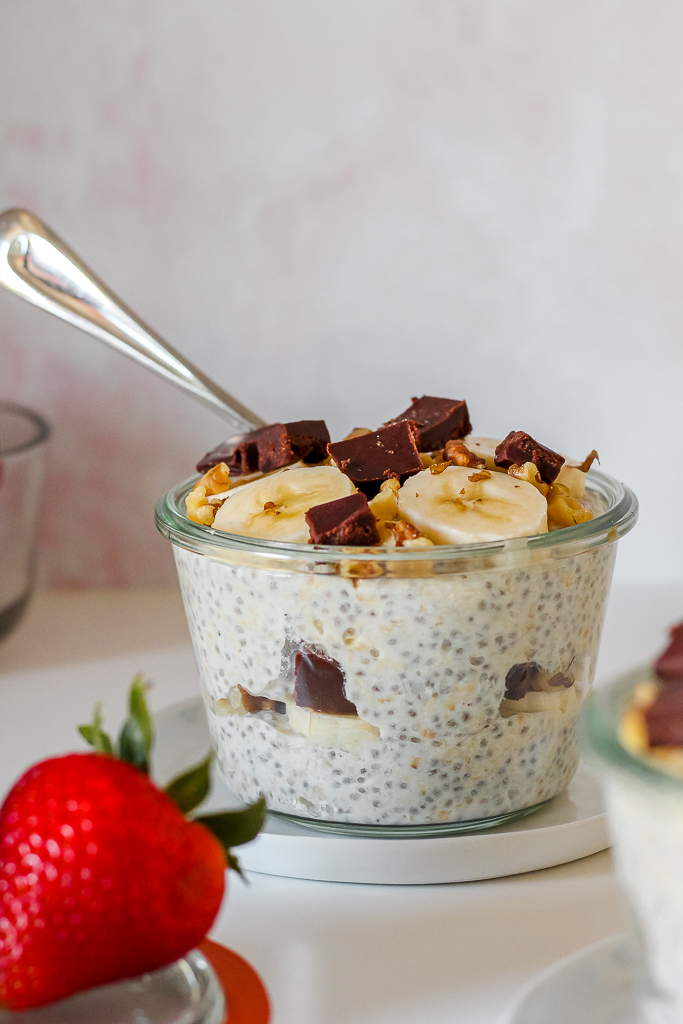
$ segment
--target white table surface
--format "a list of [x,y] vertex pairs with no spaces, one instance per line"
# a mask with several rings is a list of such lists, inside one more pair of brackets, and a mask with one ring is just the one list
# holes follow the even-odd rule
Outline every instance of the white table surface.
[[[569,865],[505,879],[473,883],[412,887],[362,886],[251,876],[249,887],[231,875],[229,895],[211,934],[250,960],[266,982],[274,1005],[273,1024],[494,1024],[508,999],[531,976],[563,955],[626,927],[608,852]],[[132,675],[140,670],[155,683],[149,699],[154,710],[198,693],[197,676],[179,594],[170,590],[47,592],[38,595],[23,625],[0,646],[0,793],[33,761],[82,746],[74,726],[89,719],[95,701],[104,698],[107,723],[115,730],[122,719],[127,688]],[[661,645],[664,626],[683,617],[683,587],[618,586],[613,589],[597,676],[600,680],[648,657]]]

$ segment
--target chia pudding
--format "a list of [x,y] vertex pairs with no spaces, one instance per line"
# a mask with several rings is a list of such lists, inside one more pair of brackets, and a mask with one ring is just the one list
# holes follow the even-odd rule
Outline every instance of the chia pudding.
[[[563,790],[577,768],[576,714],[592,682],[617,541],[635,523],[636,499],[620,484],[587,466],[566,467],[581,474],[581,497],[570,501],[568,488],[543,481],[541,472],[555,479],[560,466],[544,467],[545,453],[563,459],[517,432],[527,461],[502,461],[518,450],[485,438],[472,438],[466,409],[458,427],[450,418],[443,450],[421,451],[435,436],[419,437],[413,420],[350,436],[361,444],[328,443],[307,463],[302,424],[284,425],[290,464],[271,467],[243,445],[219,448],[220,460],[198,465],[206,474],[171,491],[157,506],[157,526],[172,542],[219,768],[233,791],[245,801],[264,793],[270,810],[322,827],[483,827],[535,807]],[[370,462],[384,443],[397,475]],[[558,495],[568,502],[559,512],[551,509]],[[553,514],[575,517],[553,527]]]
[[634,672],[592,697],[586,718],[586,737],[603,780],[618,875],[627,898],[640,967],[640,1003],[647,1024],[678,1024],[683,1018],[683,885],[680,878],[683,858],[683,624],[673,631],[670,646],[653,668]]

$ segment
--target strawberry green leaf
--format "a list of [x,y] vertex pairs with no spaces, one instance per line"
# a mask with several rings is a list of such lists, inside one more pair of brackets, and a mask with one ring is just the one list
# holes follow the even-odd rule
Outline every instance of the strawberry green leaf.
[[229,868],[235,871],[246,882],[247,882],[240,865],[238,860],[228,849],[226,856],[227,861]]
[[133,681],[129,693],[129,713],[120,733],[117,745],[117,754],[120,759],[134,765],[149,774],[150,764],[150,755],[154,740],[153,725],[145,697],[145,685],[141,676],[136,676]]
[[146,686],[142,676],[138,675],[133,680],[129,693],[129,714],[139,725],[147,749],[150,753],[154,742],[154,732],[153,723],[146,700]]
[[166,792],[185,815],[201,804],[209,793],[210,785],[210,766],[213,755],[211,751],[204,760],[173,780],[166,788]]
[[77,728],[79,732],[89,745],[93,747],[96,752],[108,755],[113,755],[113,747],[112,742],[108,734],[103,730],[102,725],[101,703],[98,703],[95,708],[92,723],[87,725],[82,725]]
[[138,723],[134,719],[130,718],[125,722],[118,739],[117,748],[117,754],[120,759],[139,768],[142,772],[149,773],[149,752],[144,740],[143,734]]
[[96,752],[108,755],[113,755],[113,750],[111,740],[105,732],[97,729],[92,725],[82,725],[78,727],[79,733]]
[[251,841],[259,832],[265,819],[266,809],[265,800],[262,796],[257,802],[243,809],[212,814],[198,817],[193,820],[203,825],[213,833],[227,851],[231,848]]

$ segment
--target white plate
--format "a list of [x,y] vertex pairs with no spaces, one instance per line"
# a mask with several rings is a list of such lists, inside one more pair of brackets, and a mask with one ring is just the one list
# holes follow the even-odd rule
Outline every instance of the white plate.
[[[581,767],[565,792],[528,817],[488,830],[464,835],[414,838],[375,838],[331,835],[269,817],[263,831],[254,841],[240,848],[239,859],[245,870],[296,878],[377,884],[432,884],[485,879],[537,870],[576,860],[607,848],[610,844],[599,789],[590,775]],[[160,780],[168,780],[202,758],[211,744],[201,697],[165,709],[156,716],[157,734],[154,769]],[[206,808],[219,809],[240,803],[215,772],[213,791]]]
[[500,1019],[499,1024],[643,1024],[636,1005],[634,987],[634,965],[629,939],[624,935],[610,937],[588,946],[558,961],[532,979],[517,996],[513,1004]]

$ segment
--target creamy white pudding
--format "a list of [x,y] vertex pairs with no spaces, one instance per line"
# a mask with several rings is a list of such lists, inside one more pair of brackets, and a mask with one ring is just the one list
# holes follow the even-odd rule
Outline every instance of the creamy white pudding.
[[[261,571],[176,548],[176,560],[219,764],[232,789],[247,801],[263,791],[271,810],[334,821],[397,825],[468,821],[519,811],[555,796],[569,782],[578,764],[574,721],[582,697],[591,686],[613,563],[614,544],[564,559],[541,557],[524,567],[448,573],[423,578],[390,574],[365,579],[303,572]],[[342,668],[345,695],[356,707],[358,717],[319,714],[313,726],[294,701],[293,653],[303,647],[325,654]],[[506,679],[515,665],[538,664],[546,679],[562,673],[566,683],[553,692],[531,691],[520,700],[505,699]],[[281,708],[247,713],[239,687],[251,694],[268,698]]]

